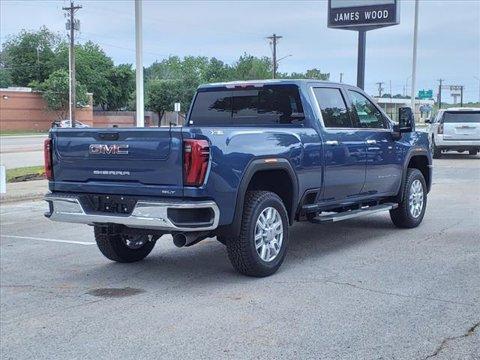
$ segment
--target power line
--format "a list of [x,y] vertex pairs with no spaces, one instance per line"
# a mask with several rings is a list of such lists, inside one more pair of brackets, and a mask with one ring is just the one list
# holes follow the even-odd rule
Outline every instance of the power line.
[[271,44],[273,48],[272,53],[272,62],[273,66],[272,73],[272,78],[275,79],[276,77],[277,70],[278,64],[276,51],[277,45],[279,39],[284,38],[281,36],[279,36],[275,34],[266,38],[269,39]]

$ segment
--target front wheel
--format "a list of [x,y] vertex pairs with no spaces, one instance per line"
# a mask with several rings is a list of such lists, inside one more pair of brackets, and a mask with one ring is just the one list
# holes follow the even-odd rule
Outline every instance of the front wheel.
[[144,234],[133,235],[122,232],[119,226],[112,225],[100,226],[95,224],[94,229],[95,239],[98,247],[102,254],[107,258],[113,261],[124,263],[134,262],[142,260],[151,252],[154,247],[158,237],[151,235],[142,235]]
[[239,237],[228,237],[226,242],[228,255],[233,267],[239,272],[245,275],[257,277],[263,277],[268,276],[276,272],[281,265],[285,257],[288,243],[288,215],[282,200],[274,193],[266,191],[251,191],[246,193],[244,208],[242,216],[241,228]]
[[478,151],[479,150],[469,150],[469,155],[477,155]]
[[397,208],[390,211],[390,216],[392,221],[397,227],[404,228],[413,228],[418,226],[422,222],[425,212],[427,201],[427,189],[425,180],[422,173],[417,169],[413,168],[409,168],[407,174],[404,185],[404,193],[403,200],[399,203]]

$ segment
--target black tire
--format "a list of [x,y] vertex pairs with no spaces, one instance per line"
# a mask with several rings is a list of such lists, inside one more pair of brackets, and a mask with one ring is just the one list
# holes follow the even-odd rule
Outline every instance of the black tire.
[[473,155],[473,156],[477,155],[478,151],[479,150],[469,150],[469,155]]
[[[282,200],[274,193],[266,191],[250,191],[246,194],[242,217],[240,234],[238,238],[232,237],[227,237],[227,248],[228,256],[234,268],[240,273],[248,276],[259,277],[263,277],[271,275],[276,272],[283,262],[285,257],[288,244],[288,215]],[[264,261],[257,252],[255,245],[255,229],[257,220],[264,210],[269,207],[275,208],[280,216],[283,228],[283,239],[277,255],[270,261]]]
[[438,159],[442,157],[442,153],[441,149],[438,148],[435,144],[434,138],[432,136],[431,145],[433,157],[434,159]]
[[121,227],[113,225],[103,226],[99,226],[95,225],[94,228],[95,239],[98,247],[102,254],[107,258],[113,261],[124,263],[127,263],[139,261],[145,258],[151,252],[154,247],[156,242],[156,238],[150,235],[139,235],[139,237],[145,237],[146,242],[142,246],[134,248],[127,246],[127,239],[131,238],[131,235],[127,235],[121,232]]
[[[413,228],[418,226],[422,222],[425,212],[427,204],[427,188],[425,180],[420,170],[413,168],[408,168],[407,175],[403,187],[403,200],[399,203],[397,208],[393,210],[390,210],[390,217],[395,226],[402,228]],[[409,198],[411,194],[411,190],[412,184],[415,180],[419,180],[421,184],[423,192],[423,206],[420,213],[417,217],[413,216],[410,210],[409,202]]]
[[227,237],[223,236],[219,236],[221,235],[217,236],[216,237],[217,241],[218,241],[222,244],[226,246],[227,242]]

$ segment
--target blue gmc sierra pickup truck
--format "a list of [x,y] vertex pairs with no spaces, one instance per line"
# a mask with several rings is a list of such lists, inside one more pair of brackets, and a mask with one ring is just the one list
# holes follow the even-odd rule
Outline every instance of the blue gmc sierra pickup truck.
[[45,142],[45,163],[50,191],[45,198],[49,205],[48,218],[58,221],[93,225],[95,239],[102,254],[113,261],[132,262],[145,258],[162,235],[171,234],[176,247],[190,246],[208,237],[215,237],[224,244],[233,267],[242,274],[260,277],[273,274],[285,259],[289,240],[288,229],[295,221],[332,222],[381,211],[389,211],[393,223],[399,228],[414,228],[422,222],[432,179],[432,163],[427,133],[415,132],[411,108],[399,108],[399,124],[393,123],[376,103],[360,89],[345,84],[310,80],[266,80],[262,81],[219,83],[200,86],[193,100],[184,127],[173,126],[161,128],[54,128]]

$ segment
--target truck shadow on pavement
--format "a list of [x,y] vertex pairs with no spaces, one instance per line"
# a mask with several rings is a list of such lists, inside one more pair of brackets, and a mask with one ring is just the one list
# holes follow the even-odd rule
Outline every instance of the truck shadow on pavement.
[[[158,241],[155,249],[146,259],[138,263],[124,264],[109,262],[98,253],[98,258],[94,259],[98,265],[69,275],[76,277],[68,280],[82,282],[81,278],[85,276],[99,284],[106,285],[113,282],[117,285],[156,289],[163,285],[182,284],[187,287],[197,287],[207,283],[231,283],[233,279],[241,283],[247,283],[256,279],[238,275],[230,265],[225,247],[213,238],[207,239],[192,247],[179,249],[174,247],[170,237],[165,236]],[[321,266],[322,258],[331,253],[340,252],[352,246],[362,246],[366,243],[377,241],[391,235],[392,231],[402,231],[395,228],[386,214],[352,220],[348,220],[340,223],[322,225],[306,223],[298,223],[290,229],[289,247],[287,256],[283,265],[275,276],[279,276],[286,271],[293,271],[295,266],[305,262],[315,262],[315,266]]]

